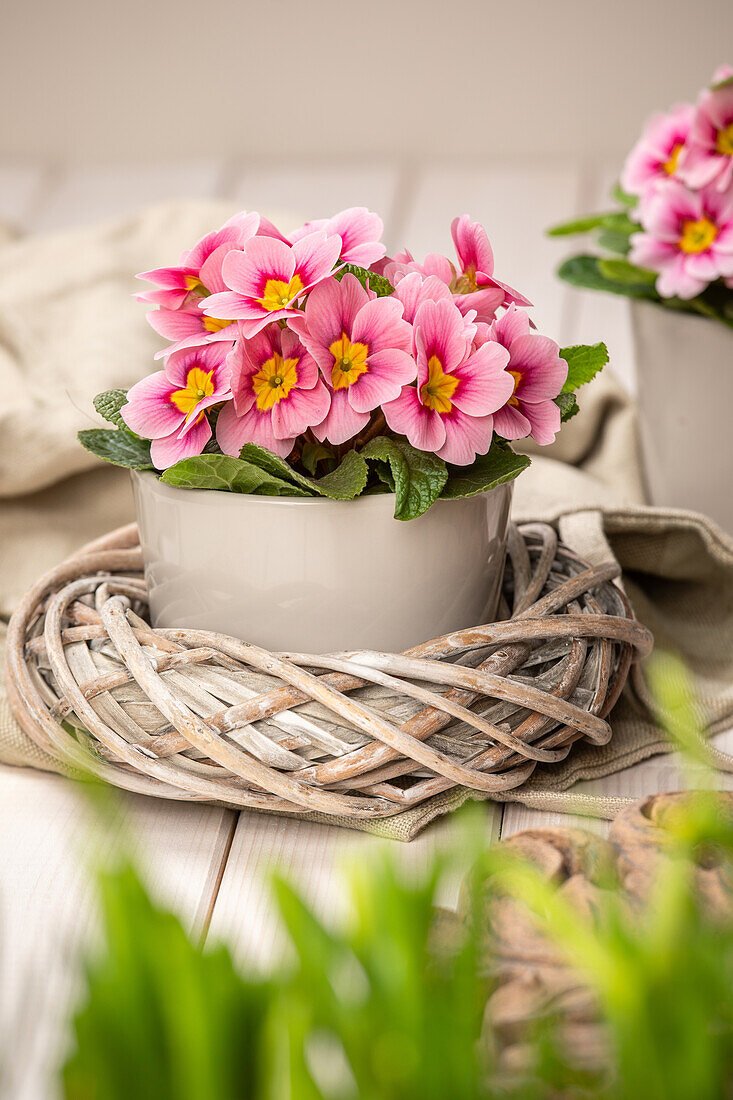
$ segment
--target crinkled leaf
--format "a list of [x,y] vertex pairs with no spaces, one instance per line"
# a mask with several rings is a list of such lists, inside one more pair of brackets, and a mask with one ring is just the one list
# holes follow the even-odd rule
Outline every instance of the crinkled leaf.
[[600,290],[633,298],[657,301],[661,300],[654,286],[647,282],[634,283],[611,279],[603,275],[600,269],[600,261],[598,257],[587,255],[578,255],[567,260],[558,267],[558,277],[574,286],[589,289]]
[[338,500],[349,500],[359,496],[365,487],[368,475],[368,469],[363,459],[354,451],[347,452],[339,466],[334,470],[320,478],[310,478],[293,469],[288,462],[268,450],[253,443],[247,443],[241,450],[240,457],[283,479],[289,479],[291,483],[306,491],[311,495],[316,494]]
[[102,418],[120,428],[128,430],[120,414],[121,407],[127,403],[127,392],[121,389],[115,389],[100,393],[94,399],[94,408]]
[[491,490],[499,485],[513,480],[531,464],[528,456],[515,454],[507,445],[495,441],[486,455],[478,457],[471,466],[464,467],[450,466],[448,480],[441,494],[441,499],[458,499],[472,496]]
[[357,278],[363,287],[371,290],[379,297],[394,294],[394,287],[387,278],[357,265],[346,263],[335,274],[335,278],[339,281],[347,274],[352,274]]
[[579,411],[575,393],[571,392],[563,392],[554,399],[561,411],[561,422],[565,422],[575,416]]
[[361,453],[368,460],[377,464],[378,471],[387,484],[384,467],[388,468],[395,492],[395,518],[402,520],[414,519],[425,512],[436,500],[445,486],[448,474],[444,461],[433,454],[417,450],[405,441],[378,436],[365,445]]
[[305,468],[313,475],[315,475],[319,462],[324,462],[333,461],[334,456],[330,449],[320,443],[316,442],[306,441],[303,446],[301,457],[301,461]]
[[366,487],[368,476],[368,467],[363,457],[354,450],[350,450],[346,454],[337,468],[319,479],[315,479],[309,484],[320,494],[335,500],[350,500],[360,495]]
[[598,264],[599,272],[605,277],[614,281],[653,286],[657,277],[656,273],[637,266],[625,260],[605,259],[599,259]]
[[591,345],[578,345],[560,349],[560,356],[568,363],[568,373],[563,392],[573,392],[580,386],[590,382],[608,361],[608,352],[605,343]]
[[218,490],[246,494],[277,496],[306,496],[311,495],[299,486],[287,481],[248,461],[224,455],[203,454],[198,456],[182,460],[163,472],[161,479],[164,483],[181,488]]
[[132,469],[153,469],[150,454],[150,441],[141,439],[127,430],[95,429],[87,429],[78,432],[78,440],[86,450],[108,463]]

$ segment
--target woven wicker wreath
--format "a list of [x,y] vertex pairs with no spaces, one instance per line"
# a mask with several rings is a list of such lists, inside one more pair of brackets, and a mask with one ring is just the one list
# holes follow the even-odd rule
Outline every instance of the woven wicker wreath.
[[400,655],[364,651],[326,655],[273,653],[225,635],[190,629],[153,629],[149,624],[137,529],[132,524],[88,546],[39,581],[24,598],[9,627],[7,668],[9,700],[22,727],[42,748],[71,767],[92,772],[123,789],[160,796],[282,812],[318,811],[362,820],[392,816],[455,785],[492,794],[521,786],[537,765],[562,761],[578,738],[604,745],[612,734],[606,718],[624,686],[632,660],[648,654],[653,643],[649,632],[635,621],[626,596],[612,581],[619,571],[616,563],[592,568],[560,543],[551,526],[528,525],[510,530],[500,622],[465,629],[425,643]]

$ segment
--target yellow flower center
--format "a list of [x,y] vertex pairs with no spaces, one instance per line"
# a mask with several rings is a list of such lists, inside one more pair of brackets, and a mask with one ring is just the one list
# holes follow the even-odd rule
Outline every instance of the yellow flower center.
[[683,143],[677,143],[674,146],[667,161],[662,164],[663,171],[668,175],[672,175],[676,172],[680,155],[683,148]]
[[508,404],[512,406],[518,406],[518,399],[514,396],[521,380],[521,373],[510,370],[507,372],[514,378],[514,386],[512,395],[508,400]]
[[733,156],[733,120],[726,127],[718,131],[716,139],[716,151],[720,154],[728,156]]
[[207,372],[198,367],[192,367],[188,373],[185,388],[173,392],[170,396],[171,403],[187,417],[192,414],[200,402],[214,393],[214,384],[212,378],[213,371]]
[[199,292],[203,295],[208,296],[208,292],[198,276],[188,275],[185,278],[185,283],[186,287],[189,292]]
[[211,333],[215,333],[232,324],[231,319],[222,319],[206,316],[204,319],[204,328]]
[[259,410],[266,411],[272,408],[281,400],[287,397],[291,389],[296,385],[298,380],[297,369],[298,359],[284,359],[279,353],[275,352],[272,357],[263,363],[259,371],[253,376],[252,383],[256,398],[256,405]]
[[335,360],[331,370],[331,379],[334,390],[347,387],[354,383],[360,376],[368,370],[368,348],[365,344],[358,342],[352,343],[346,333],[341,336],[328,347]]
[[260,305],[265,309],[272,312],[288,307],[298,296],[305,288],[299,275],[295,274],[288,284],[282,280],[272,279],[267,280],[263,296],[259,301]]
[[697,220],[688,219],[682,222],[682,231],[679,241],[679,246],[682,251],[695,254],[707,251],[717,236],[719,231],[715,223],[705,216]]
[[423,385],[420,392],[423,404],[432,410],[442,414],[449,414],[453,407],[451,399],[459,383],[459,379],[452,375],[445,373],[441,361],[437,356],[432,355],[428,363],[428,380]]
[[451,287],[452,293],[465,294],[475,292],[478,288],[475,264],[470,264],[460,276],[454,277]]

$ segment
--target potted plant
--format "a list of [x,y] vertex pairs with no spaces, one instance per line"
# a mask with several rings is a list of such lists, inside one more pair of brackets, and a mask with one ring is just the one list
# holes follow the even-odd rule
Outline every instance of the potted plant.
[[170,343],[159,355],[163,366],[130,389],[99,394],[94,406],[115,428],[82,431],[80,442],[101,459],[131,468],[153,621],[158,626],[182,625],[223,632],[272,648],[317,652],[360,647],[401,650],[438,634],[493,619],[500,585],[513,479],[529,465],[529,458],[513,451],[509,442],[531,436],[540,444],[552,443],[563,421],[577,412],[574,390],[600,370],[607,357],[604,345],[563,348],[533,329],[524,296],[495,278],[492,252],[485,231],[465,215],[452,223],[457,261],[433,254],[420,264],[407,252],[386,258],[381,218],[363,208],[353,208],[285,236],[257,213],[240,213],[183,254],[178,265],[140,275],[155,286],[138,297],[154,307],[147,319]]
[[576,286],[624,295],[631,300],[638,381],[642,449],[650,501],[707,512],[728,531],[733,533],[733,494],[730,489],[730,472],[733,467],[733,435],[729,427],[733,399],[733,69],[724,66],[715,73],[711,85],[703,90],[695,105],[683,103],[662,114],[652,115],[627,159],[614,194],[620,209],[572,221],[549,230],[553,236],[595,232],[600,253],[573,256],[560,266],[559,276]]

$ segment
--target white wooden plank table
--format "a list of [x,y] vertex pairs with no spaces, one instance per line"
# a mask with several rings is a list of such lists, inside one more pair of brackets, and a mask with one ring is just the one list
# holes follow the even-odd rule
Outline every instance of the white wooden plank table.
[[[110,831],[95,825],[77,787],[59,777],[0,766],[0,1028],[9,1041],[4,1095],[30,1100],[54,1098],[53,1074],[67,1042],[65,1024],[79,987],[79,958],[95,934],[95,903],[89,871],[91,858],[110,857],[128,837],[152,892],[175,910],[197,937],[227,940],[241,965],[267,971],[286,947],[267,882],[275,868],[291,876],[319,914],[336,917],[345,915],[344,870],[384,843],[358,832],[274,817],[120,795],[121,825]],[[122,167],[0,165],[0,218],[33,231],[55,230],[130,211],[144,203],[172,197],[221,197],[272,215],[318,217],[348,205],[367,205],[383,213],[389,250],[408,245],[418,258],[428,251],[451,251],[450,220],[466,211],[486,225],[494,247],[497,276],[525,291],[537,304],[535,314],[542,329],[563,343],[605,339],[613,352],[614,368],[629,386],[634,382],[626,302],[570,290],[558,282],[553,271],[569,244],[542,236],[547,225],[604,205],[610,174],[603,169],[586,171],[579,165],[518,163],[471,166],[376,164],[201,164]],[[674,758],[659,757],[605,779],[581,784],[577,789],[592,793],[639,795],[683,785]],[[566,823],[606,832],[605,822],[484,802],[480,813],[487,842],[530,826]],[[393,845],[407,873],[419,872],[435,850],[453,842],[455,822],[445,819],[435,823],[410,845]],[[457,866],[441,903],[454,906],[463,867]],[[733,748],[732,733],[716,739],[721,747]]]

